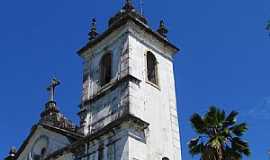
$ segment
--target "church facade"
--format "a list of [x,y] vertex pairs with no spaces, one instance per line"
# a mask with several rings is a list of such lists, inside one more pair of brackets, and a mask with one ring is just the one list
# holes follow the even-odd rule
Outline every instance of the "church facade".
[[89,42],[77,52],[83,61],[83,87],[79,114],[80,120],[79,126],[74,124],[60,112],[54,99],[55,88],[61,83],[54,78],[48,89],[51,95],[38,123],[34,125],[29,135],[18,150],[12,149],[6,160],[181,160],[181,153],[176,98],[173,64],[174,55],[180,50],[169,42],[166,35],[168,31],[162,20],[157,31],[152,30],[149,26],[146,18],[137,12],[133,6],[131,1],[127,0],[123,8],[109,20],[108,28],[105,32],[98,34],[96,27],[96,20],[93,19],[89,36]]

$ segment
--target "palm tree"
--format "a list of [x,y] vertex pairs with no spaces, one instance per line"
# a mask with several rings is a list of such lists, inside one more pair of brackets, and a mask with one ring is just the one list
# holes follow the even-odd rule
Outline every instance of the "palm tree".
[[214,106],[209,108],[209,110],[202,118],[198,113],[193,114],[190,120],[195,131],[197,132],[198,136],[189,141],[188,145],[190,154],[193,156],[198,155],[201,157],[200,160],[241,160],[243,155],[250,156],[250,150],[247,142],[242,140],[241,137],[247,130],[247,124],[245,123],[236,124],[236,118],[239,112],[232,111],[227,117],[225,111],[221,110]]

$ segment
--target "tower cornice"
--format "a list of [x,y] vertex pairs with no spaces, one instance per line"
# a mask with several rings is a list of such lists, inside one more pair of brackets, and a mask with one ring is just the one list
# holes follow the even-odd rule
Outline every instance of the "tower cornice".
[[[113,81],[105,88],[100,91],[96,94],[87,100],[82,102],[83,103],[78,106],[83,110],[83,106],[86,106],[94,102],[95,102],[101,98],[105,95],[106,95],[106,93],[110,92],[116,88],[120,85],[126,82],[132,82],[138,84],[142,81],[133,76],[129,74],[119,80]],[[78,114],[79,114],[82,112],[80,111]]]
[[84,52],[93,47],[97,44],[103,40],[116,30],[120,28],[121,26],[125,25],[130,21],[134,22],[135,24],[139,26],[146,32],[150,34],[156,38],[158,40],[163,43],[167,46],[171,47],[176,52],[180,51],[180,49],[178,48],[173,44],[165,37],[161,35],[157,32],[153,31],[149,26],[142,22],[137,18],[132,15],[133,14],[128,13],[123,16],[116,22],[111,26],[104,32],[96,37],[96,38],[89,42],[77,52],[80,57]]

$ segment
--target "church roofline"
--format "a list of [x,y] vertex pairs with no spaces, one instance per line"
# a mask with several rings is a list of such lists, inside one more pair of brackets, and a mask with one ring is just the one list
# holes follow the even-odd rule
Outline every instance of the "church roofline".
[[52,131],[56,131],[54,132],[61,134],[70,138],[79,139],[84,137],[83,135],[76,132],[74,132],[64,129],[56,127],[46,124],[41,124],[43,128],[44,126],[44,128]]
[[175,50],[175,52],[177,52],[181,50],[178,48],[166,39],[165,37],[154,31],[147,25],[142,22],[131,14],[127,13],[129,14],[126,14],[120,19],[107,29],[106,31],[99,35],[94,39],[88,42],[85,46],[78,50],[78,55],[80,56],[87,50],[103,40],[109,35],[117,29],[124,25],[130,20],[131,20],[141,27],[148,33],[152,35],[158,39],[160,41],[164,43]]
[[46,124],[42,124],[38,123],[39,124],[35,124],[31,129],[31,132],[30,133],[24,141],[17,152],[16,151],[15,160],[16,160],[24,150],[25,148],[28,144],[31,138],[34,134],[40,125],[41,126],[44,128],[57,133],[62,134],[62,135],[67,137],[70,138],[74,139],[75,141],[84,137],[83,135],[66,130],[51,126]]
[[127,114],[122,117],[118,119],[117,120],[112,122],[108,125],[97,132],[96,132],[78,140],[79,141],[76,141],[72,144],[61,149],[56,151],[44,159],[46,160],[50,160],[54,158],[62,155],[66,152],[72,151],[73,150],[77,147],[85,143],[98,138],[99,137],[109,132],[113,132],[114,130],[112,129],[122,124],[123,122],[131,120],[138,124],[143,126],[143,128],[148,128],[148,127],[150,124],[135,116],[130,114]]

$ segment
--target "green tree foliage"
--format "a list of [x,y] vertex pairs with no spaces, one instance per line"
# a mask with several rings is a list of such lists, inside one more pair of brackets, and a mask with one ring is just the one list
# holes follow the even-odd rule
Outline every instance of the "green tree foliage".
[[266,26],[266,29],[269,33],[270,31],[270,22],[269,20]]
[[243,155],[250,156],[250,150],[247,142],[241,139],[243,135],[247,130],[247,124],[243,123],[237,124],[236,119],[238,112],[233,111],[228,115],[226,115],[225,111],[219,109],[213,106],[209,108],[209,110],[203,117],[196,113],[192,115],[190,120],[194,129],[198,136],[190,140],[188,144],[189,150],[192,156],[199,155],[201,160],[241,160]]

